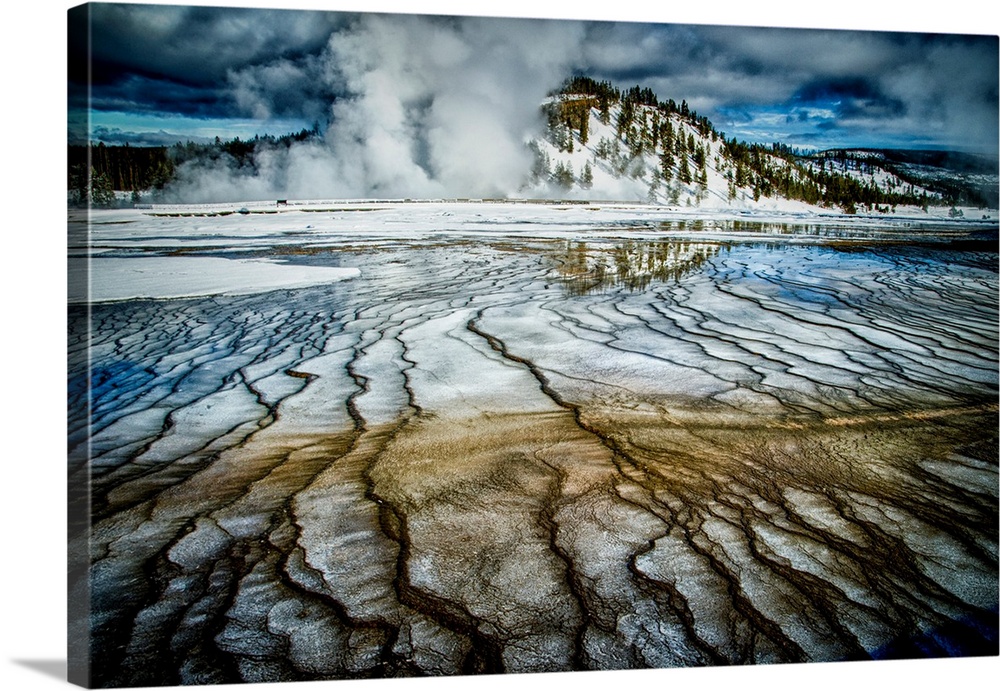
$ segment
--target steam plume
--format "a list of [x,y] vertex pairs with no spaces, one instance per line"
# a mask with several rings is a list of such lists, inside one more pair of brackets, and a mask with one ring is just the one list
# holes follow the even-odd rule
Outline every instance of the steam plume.
[[231,72],[228,79],[235,99],[249,113],[262,116],[317,112],[319,94],[339,94],[327,107],[328,126],[323,138],[260,153],[253,174],[221,162],[192,161],[181,166],[170,193],[186,201],[215,201],[264,198],[503,196],[515,193],[531,163],[524,143],[539,127],[538,105],[548,90],[559,84],[582,49],[583,24],[538,20],[462,18],[367,14],[332,34],[321,55],[296,61],[286,59]]

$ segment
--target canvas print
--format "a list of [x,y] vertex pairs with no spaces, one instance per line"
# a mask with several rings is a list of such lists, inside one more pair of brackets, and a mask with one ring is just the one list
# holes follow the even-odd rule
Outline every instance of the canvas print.
[[68,12],[68,410],[70,681],[100,688],[986,656],[998,655],[998,41],[997,36],[195,6],[93,3]]

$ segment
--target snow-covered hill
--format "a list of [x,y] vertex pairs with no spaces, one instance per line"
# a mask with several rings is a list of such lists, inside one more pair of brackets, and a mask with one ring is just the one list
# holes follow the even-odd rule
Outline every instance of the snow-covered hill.
[[[954,197],[965,181],[959,174],[935,167],[933,176],[908,174],[879,154],[862,155],[843,153],[803,156],[777,146],[767,147],[728,140],[705,119],[670,101],[663,104],[637,88],[625,94],[604,94],[564,92],[551,96],[541,107],[548,116],[547,134],[529,142],[535,159],[529,182],[519,192],[524,196],[645,202],[682,208],[811,212],[886,213],[926,209],[930,206],[967,205],[963,212],[996,218],[995,202],[974,203]],[[975,180],[983,187],[996,186],[997,176],[980,176]],[[949,177],[953,185],[929,184],[942,176]],[[989,204],[993,209],[975,208]]]

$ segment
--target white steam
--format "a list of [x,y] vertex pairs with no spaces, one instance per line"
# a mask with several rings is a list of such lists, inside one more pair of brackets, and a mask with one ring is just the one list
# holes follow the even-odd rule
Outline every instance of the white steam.
[[258,154],[256,171],[250,174],[224,162],[191,162],[181,166],[171,192],[184,201],[231,201],[243,199],[475,196],[504,196],[516,193],[532,164],[524,142],[539,133],[539,106],[546,93],[566,77],[583,44],[584,29],[581,23],[535,20],[459,18],[368,14],[332,35],[322,55],[294,62],[286,60],[243,70],[229,75],[234,98],[250,114],[262,115],[313,110],[318,93],[340,93],[329,107],[329,127],[322,140],[299,143]]

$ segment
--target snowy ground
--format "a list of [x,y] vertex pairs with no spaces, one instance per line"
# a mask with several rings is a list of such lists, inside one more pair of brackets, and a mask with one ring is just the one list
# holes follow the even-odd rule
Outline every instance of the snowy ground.
[[[380,246],[402,241],[528,237],[558,239],[584,238],[598,233],[607,238],[656,238],[667,232],[674,238],[707,239],[746,239],[792,234],[805,241],[842,236],[847,239],[905,237],[916,233],[961,235],[978,228],[996,228],[996,220],[974,220],[978,211],[969,209],[962,219],[952,219],[945,209],[932,209],[932,213],[903,209],[891,217],[818,214],[787,209],[747,212],[692,210],[652,205],[615,203],[449,201],[409,202],[351,201],[256,202],[204,205],[160,205],[142,209],[102,210],[87,212],[70,212],[70,301],[102,301],[141,297],[182,297],[227,293],[231,294],[319,284],[356,275],[350,267],[301,267],[294,269],[268,255],[222,259],[225,250],[243,252],[280,247],[310,248],[352,245]],[[84,289],[87,266],[90,270],[90,289]],[[212,258],[191,256],[191,252],[212,253]]]

